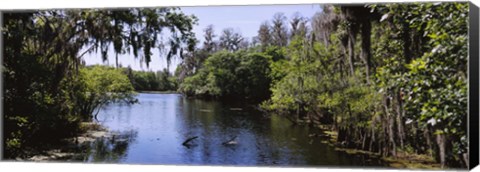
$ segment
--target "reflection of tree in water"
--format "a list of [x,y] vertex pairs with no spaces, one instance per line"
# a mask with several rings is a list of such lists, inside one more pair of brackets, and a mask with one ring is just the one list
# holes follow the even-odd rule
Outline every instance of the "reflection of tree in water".
[[133,142],[137,136],[138,132],[134,130],[130,130],[120,133],[118,133],[110,137],[105,137],[99,138],[95,141],[88,144],[82,146],[84,151],[77,159],[88,162],[119,162],[122,158],[126,157],[126,153],[128,149],[129,144]]

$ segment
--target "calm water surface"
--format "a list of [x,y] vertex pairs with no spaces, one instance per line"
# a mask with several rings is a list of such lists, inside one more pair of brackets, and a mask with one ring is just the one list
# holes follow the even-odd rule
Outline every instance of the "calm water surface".
[[[122,134],[114,139],[100,140],[90,145],[84,160],[88,162],[146,164],[222,165],[259,166],[265,165],[292,166],[318,166],[322,165],[335,166],[352,166],[379,165],[380,161],[370,159],[360,156],[355,156],[335,151],[333,147],[320,142],[326,138],[314,137],[309,137],[309,134],[320,132],[314,128],[302,126],[292,126],[288,120],[276,116],[264,117],[261,113],[250,110],[244,105],[239,104],[235,105],[214,101],[207,101],[195,99],[188,99],[179,94],[138,94],[139,104],[131,105],[111,105],[100,111],[98,118],[101,124],[110,130]],[[187,147],[182,145],[185,140],[195,136],[199,137],[191,142],[192,146]],[[236,136],[237,145],[225,145],[221,144]]]

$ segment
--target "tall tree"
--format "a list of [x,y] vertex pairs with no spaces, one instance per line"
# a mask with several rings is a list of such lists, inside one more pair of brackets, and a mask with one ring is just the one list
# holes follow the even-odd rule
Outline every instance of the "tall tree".
[[214,33],[214,29],[213,25],[208,25],[207,28],[204,29],[204,38],[205,40],[203,45],[203,49],[208,52],[212,52],[216,50],[216,44],[214,40],[214,38],[217,36]]
[[330,41],[330,36],[337,28],[340,23],[341,19],[342,16],[334,12],[335,8],[333,5],[328,5],[328,4],[322,6],[322,12],[319,12],[314,15],[312,19],[312,29],[315,34],[315,39],[318,41],[323,41],[323,43],[327,46],[328,46],[331,40]]
[[272,44],[272,32],[271,27],[268,22],[267,20],[260,25],[258,32],[258,37],[257,35],[258,40],[262,47],[266,47]]
[[276,13],[273,18],[272,21],[272,32],[271,30],[272,36],[272,41],[273,45],[280,46],[286,46],[288,42],[288,29],[286,25],[286,20],[287,20],[286,16],[282,13]]
[[[162,43],[158,37],[163,31],[171,31],[167,57],[167,61],[176,56],[181,56],[183,49],[190,50],[194,48],[195,38],[192,29],[196,21],[196,17],[183,14],[176,8],[157,8],[155,9],[125,9],[112,11],[92,9],[88,10],[56,10],[3,13],[4,21],[2,32],[6,43],[4,49],[4,69],[2,73],[5,80],[5,105],[10,108],[4,110],[4,120],[6,124],[4,132],[6,149],[6,157],[18,156],[25,146],[33,146],[41,141],[49,141],[44,138],[56,138],[68,136],[75,133],[80,114],[73,108],[79,106],[77,100],[83,89],[80,83],[78,70],[82,67],[82,57],[87,53],[100,52],[103,59],[107,60],[108,50],[112,42],[116,53],[124,53],[133,52],[135,57],[142,57],[147,66],[151,60],[151,49],[158,48],[163,50]],[[65,128],[74,128],[66,131]]]
[[369,84],[370,82],[370,74],[373,70],[372,71],[371,38],[371,32],[372,28],[371,25],[371,21],[374,15],[368,7],[364,6],[342,6],[341,9],[344,16],[347,22],[347,26],[349,54],[349,60],[351,64],[351,72],[355,71],[354,70],[355,46],[357,33],[360,32],[361,34],[361,39],[362,47],[361,45],[362,53],[362,58],[365,65],[365,69],[366,79]]
[[240,48],[240,45],[243,40],[244,42],[244,38],[238,32],[234,32],[233,28],[227,28],[222,31],[222,34],[219,39],[219,45],[221,48],[231,52],[236,51]]
[[308,22],[306,18],[302,17],[300,13],[298,12],[296,12],[292,17],[292,18],[290,21],[291,30],[290,33],[290,39],[292,39],[296,36],[306,37],[308,30],[307,26],[307,22]]

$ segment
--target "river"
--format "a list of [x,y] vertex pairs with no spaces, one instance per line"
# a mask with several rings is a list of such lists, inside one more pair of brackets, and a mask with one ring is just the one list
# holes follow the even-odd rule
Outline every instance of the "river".
[[[100,140],[93,143],[86,149],[82,161],[87,162],[141,164],[201,165],[268,166],[378,166],[382,162],[359,155],[351,155],[341,152],[335,151],[333,147],[321,142],[323,138],[310,136],[314,133],[320,132],[316,128],[304,126],[292,126],[288,120],[278,116],[267,117],[256,111],[250,110],[240,102],[235,104],[186,98],[179,94],[141,94],[137,96],[139,103],[132,105],[112,104],[99,111],[98,122],[109,130],[121,134],[116,139]],[[190,142],[188,147],[181,144],[187,139],[195,136],[199,137]],[[234,137],[236,144],[228,145],[221,144]]]

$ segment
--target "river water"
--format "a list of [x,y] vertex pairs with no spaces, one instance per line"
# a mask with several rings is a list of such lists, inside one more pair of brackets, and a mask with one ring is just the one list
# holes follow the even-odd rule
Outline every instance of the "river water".
[[[258,112],[251,110],[240,102],[236,104],[185,98],[179,94],[138,94],[139,104],[130,105],[112,104],[100,111],[98,117],[99,122],[111,131],[121,134],[114,139],[102,140],[92,143],[86,151],[83,161],[89,162],[112,163],[143,164],[201,165],[267,166],[378,166],[381,162],[377,160],[368,158],[358,155],[349,155],[345,153],[335,151],[333,147],[320,142],[327,138],[317,137],[310,137],[315,133],[319,133],[318,129],[305,126],[292,126],[288,120],[278,116],[267,117]],[[184,141],[195,136],[199,137],[189,142],[187,146],[181,145]],[[235,144],[227,145],[221,144],[228,141],[234,137]]]

